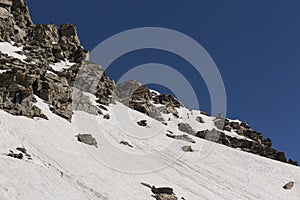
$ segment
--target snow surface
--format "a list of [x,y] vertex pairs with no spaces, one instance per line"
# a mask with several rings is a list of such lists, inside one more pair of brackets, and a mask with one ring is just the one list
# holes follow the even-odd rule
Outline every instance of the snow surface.
[[[197,138],[192,138],[197,142],[191,146],[197,151],[190,153],[183,153],[180,147],[191,144],[185,142],[166,137],[167,130],[172,130],[176,134],[183,134],[171,123],[167,126],[144,115],[128,108],[119,103],[108,107],[111,119],[107,120],[100,116],[91,115],[83,112],[75,111],[71,123],[51,113],[48,105],[38,98],[36,105],[48,116],[49,120],[13,116],[0,110],[0,130],[1,134],[0,149],[0,200],[7,200],[126,200],[132,200],[151,199],[151,190],[139,184],[143,182],[157,186],[165,186],[172,187],[178,198],[183,197],[187,200],[292,200],[300,200],[300,171],[297,167],[244,152]],[[27,148],[28,152],[32,156],[32,160],[20,160],[8,157],[4,154],[22,145]],[[75,136],[80,133],[90,133],[97,139],[99,148],[78,143]],[[289,181],[295,181],[294,189],[288,192],[281,187]],[[212,123],[210,117],[202,116],[206,122],[203,128],[212,128]],[[148,122],[148,128],[138,126],[136,122],[145,118]],[[134,148],[118,144],[122,140],[129,142]],[[193,111],[193,116],[197,115],[200,111]],[[183,114],[190,111],[182,110]]]
[[64,69],[68,69],[75,64],[77,63],[69,62],[68,60],[66,61],[61,61],[57,63],[53,64],[50,64],[50,67],[55,71],[62,71]]
[[15,53],[23,50],[23,48],[21,47],[16,47],[11,44],[7,42],[0,42],[0,51],[3,53],[18,59],[22,61],[27,58],[25,55],[22,55],[18,53]]

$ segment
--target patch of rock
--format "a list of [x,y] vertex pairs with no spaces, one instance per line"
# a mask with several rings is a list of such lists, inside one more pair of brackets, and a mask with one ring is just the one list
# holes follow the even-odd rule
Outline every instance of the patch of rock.
[[76,136],[79,142],[81,142],[88,145],[98,147],[96,139],[90,134],[80,134]]

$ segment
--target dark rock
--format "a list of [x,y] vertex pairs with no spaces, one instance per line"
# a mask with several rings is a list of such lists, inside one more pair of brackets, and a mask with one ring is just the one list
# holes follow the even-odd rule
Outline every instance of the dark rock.
[[228,126],[224,126],[223,130],[231,132],[231,130],[232,130],[230,126],[226,125]]
[[134,147],[126,141],[123,141],[123,139],[120,143],[120,144],[128,146],[132,148]]
[[214,124],[218,129],[223,130],[225,123],[225,119],[216,119],[215,121],[214,119]]
[[187,123],[181,123],[179,124],[178,125],[178,129],[183,132],[190,134],[193,134],[191,135],[195,134],[194,131],[191,126]]
[[196,116],[196,121],[200,122],[201,123],[205,123],[204,119],[202,117],[198,116],[197,118]]
[[200,111],[200,114],[207,116],[209,116],[209,114],[203,111]]
[[97,144],[97,142],[95,138],[90,134],[80,134],[76,136],[79,142],[81,142],[85,144],[93,146],[98,147]]
[[140,120],[142,121],[138,121],[137,124],[140,126],[146,127],[147,125],[147,120]]
[[194,152],[194,151],[191,146],[183,146],[182,149],[184,152]]
[[8,155],[7,153],[7,156],[18,159],[23,159],[23,154],[21,153],[15,153],[11,151]]
[[156,200],[178,200],[178,199],[175,195],[165,194],[158,194],[153,197],[156,198]]
[[187,135],[180,135],[166,134],[166,136],[174,139],[181,140],[192,143],[196,143],[194,140]]
[[107,114],[103,116],[103,118],[109,120],[110,119],[110,115],[108,114]]
[[169,187],[161,187],[157,188],[154,186],[152,186],[151,190],[153,194],[167,194],[172,195],[173,193],[173,189]]
[[290,190],[294,187],[294,182],[291,181],[289,182],[285,185],[284,184],[283,189]]
[[286,160],[287,162],[286,157],[284,152],[278,152],[276,156],[276,160],[283,162],[286,162]]
[[25,154],[27,154],[27,149],[23,147],[18,147],[15,149]]

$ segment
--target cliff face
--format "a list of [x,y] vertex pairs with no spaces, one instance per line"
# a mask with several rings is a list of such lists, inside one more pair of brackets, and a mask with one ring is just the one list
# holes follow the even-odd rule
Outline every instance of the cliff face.
[[[19,57],[0,52],[0,69],[2,72],[0,75],[0,101],[2,109],[14,115],[23,115],[29,117],[45,117],[38,108],[34,105],[35,101],[34,94],[46,101],[54,112],[60,116],[70,120],[72,116],[72,109],[79,106],[73,105],[73,88],[76,76],[80,71],[89,70],[94,66],[94,70],[100,70],[101,66],[87,62],[90,53],[81,46],[75,25],[69,24],[63,24],[58,28],[53,24],[33,24],[29,13],[28,8],[23,0],[0,0],[0,42],[7,45],[3,48],[15,48],[19,47],[18,51]],[[87,73],[82,73],[86,81],[85,84],[90,80],[97,83],[94,93],[99,99],[101,103],[108,104],[113,102],[109,92],[114,88],[114,82],[109,79],[102,70],[99,76],[88,77]],[[60,69],[55,68],[56,65],[65,63],[69,63],[69,67]],[[100,112],[99,108],[95,108],[99,114]]]

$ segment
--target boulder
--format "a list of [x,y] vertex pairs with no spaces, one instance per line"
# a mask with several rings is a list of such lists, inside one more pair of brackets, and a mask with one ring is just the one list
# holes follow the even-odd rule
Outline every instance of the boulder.
[[169,187],[161,187],[157,188],[154,186],[152,186],[151,190],[153,194],[167,194],[172,195],[173,193],[173,189]]
[[294,187],[294,182],[291,181],[289,182],[283,186],[283,189],[290,190]]
[[155,200],[178,200],[178,199],[175,195],[165,194],[160,194],[153,196],[157,199]]
[[214,124],[218,129],[223,130],[225,123],[225,119],[215,119],[214,122]]
[[196,116],[196,121],[200,122],[201,123],[205,123],[204,119],[202,117],[198,116],[197,118]]
[[142,121],[138,121],[137,123],[139,126],[146,127],[147,125],[147,120],[140,120]]
[[191,146],[183,146],[182,149],[184,152],[194,152],[194,151]]
[[194,140],[187,135],[180,135],[166,134],[166,136],[174,139],[181,140],[192,143],[196,143]]
[[85,144],[93,146],[98,147],[97,144],[97,142],[95,138],[90,134],[80,134],[76,136],[79,142],[81,142]]
[[190,134],[193,134],[191,135],[195,134],[195,133],[191,126],[187,123],[181,123],[179,124],[178,125],[178,129],[183,132]]

